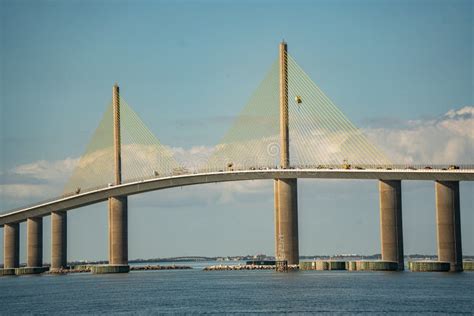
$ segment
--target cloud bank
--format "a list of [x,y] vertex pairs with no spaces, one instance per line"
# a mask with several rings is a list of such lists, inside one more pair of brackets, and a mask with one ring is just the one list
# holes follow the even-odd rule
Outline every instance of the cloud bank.
[[474,164],[474,106],[467,106],[460,109],[449,111],[437,119],[425,120],[412,120],[388,127],[377,127],[363,129],[366,134],[377,146],[383,150],[393,163],[398,164]]
[[[436,119],[413,120],[389,124],[381,121],[362,130],[373,143],[385,153],[393,163],[400,164],[474,164],[474,106],[466,106],[459,109],[450,110]],[[2,172],[0,184],[1,210],[31,202],[60,195],[63,190],[65,184],[78,164],[79,158],[69,158],[50,162],[43,160],[17,166],[11,170]],[[246,182],[225,183],[211,189],[205,186],[195,190],[195,194],[188,196],[170,194],[164,203],[168,205],[180,205],[185,202],[177,202],[173,200],[193,199],[197,203],[229,203],[235,200],[236,195],[255,195],[271,189],[271,183],[263,181],[249,181]],[[212,153],[214,147],[198,146],[188,148],[175,147],[171,148],[175,159],[184,166],[193,166],[206,160]]]

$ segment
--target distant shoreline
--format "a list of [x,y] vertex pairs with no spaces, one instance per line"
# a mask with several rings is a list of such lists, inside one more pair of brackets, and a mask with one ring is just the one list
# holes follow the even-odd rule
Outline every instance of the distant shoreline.
[[[158,263],[181,262],[194,262],[217,261],[243,261],[258,260],[262,261],[269,260],[275,260],[274,256],[252,256],[249,255],[245,256],[221,256],[215,257],[195,256],[160,258],[138,259],[129,260],[129,264],[144,263]],[[307,255],[298,257],[301,260],[374,260],[381,259],[381,254],[367,255],[349,254],[351,255],[313,255],[309,256]],[[408,259],[414,259],[437,260],[437,255],[417,254],[411,254],[404,257]],[[76,261],[67,263],[71,265],[78,264],[107,264],[108,260],[101,260],[99,261]],[[474,255],[464,255],[463,260],[474,260]]]
[[[267,261],[275,260],[274,256],[267,256],[263,255],[255,256],[245,255],[247,256],[223,256],[215,257],[195,256],[160,258],[138,259],[128,260],[129,264],[157,263],[200,262],[214,261],[221,262],[250,261],[254,260]],[[349,254],[347,255],[324,255],[300,256],[299,260],[381,260],[381,254],[367,255]],[[437,260],[437,255],[413,254],[405,255],[405,259],[412,260]],[[72,261],[68,262],[68,266],[85,265],[93,265],[108,264],[107,260],[90,261],[82,260],[80,261]],[[463,260],[474,260],[474,255],[464,255]],[[44,266],[48,266],[51,264],[46,262],[45,261]],[[26,263],[21,263],[20,266],[26,266]],[[0,264],[0,268],[3,268],[3,264]]]

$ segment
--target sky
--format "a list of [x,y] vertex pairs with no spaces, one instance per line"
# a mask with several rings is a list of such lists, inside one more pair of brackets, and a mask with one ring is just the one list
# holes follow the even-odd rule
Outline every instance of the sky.
[[[405,162],[474,163],[473,40],[473,1],[405,1],[401,0],[381,1],[92,1],[0,1],[0,211],[59,195],[64,184],[84,150],[111,99],[111,86],[118,81],[123,96],[159,140],[177,152],[199,152],[217,144],[247,101],[278,55],[278,44],[284,39],[292,56],[335,104],[378,146],[396,160]],[[130,259],[190,255],[273,254],[273,185],[271,181],[251,181],[237,183],[211,184],[160,191],[129,197],[129,255]],[[377,181],[299,180],[300,254],[380,253],[378,196]],[[405,253],[436,253],[434,182],[404,181],[402,185]],[[107,206],[103,203],[68,212],[68,260],[107,259]],[[461,187],[462,242],[465,254],[474,255],[474,184],[462,182]],[[48,263],[50,251],[50,218],[44,220],[44,258]],[[21,261],[25,260],[26,225],[21,223]],[[0,241],[3,245],[3,231],[0,227]]]

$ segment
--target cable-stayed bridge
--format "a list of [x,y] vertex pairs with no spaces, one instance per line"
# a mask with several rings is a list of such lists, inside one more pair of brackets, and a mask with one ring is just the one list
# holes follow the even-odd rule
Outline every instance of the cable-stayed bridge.
[[462,271],[462,254],[460,224],[459,181],[474,181],[474,165],[404,165],[393,162],[358,129],[349,120],[318,87],[287,52],[287,43],[281,43],[279,56],[242,111],[220,142],[208,156],[192,157],[188,159],[176,159],[170,147],[162,145],[120,95],[118,85],[113,86],[112,100],[61,196],[16,209],[1,211],[0,226],[4,227],[4,272],[19,268],[19,222],[27,221],[27,265],[31,272],[42,271],[43,260],[42,253],[43,217],[51,215],[52,228],[51,269],[61,269],[67,266],[67,212],[88,205],[109,200],[109,265],[98,267],[97,272],[128,272],[128,196],[161,189],[215,182],[274,179],[275,197],[275,256],[278,261],[294,264],[299,263],[297,178],[372,179],[379,180],[382,261],[393,262],[399,271],[404,267],[401,192],[401,180],[435,180],[439,262],[449,262],[451,271]]

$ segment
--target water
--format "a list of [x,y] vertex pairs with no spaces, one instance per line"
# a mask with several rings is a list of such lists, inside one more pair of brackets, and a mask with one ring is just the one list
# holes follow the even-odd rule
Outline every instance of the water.
[[472,314],[474,295],[474,273],[441,273],[314,271],[303,271],[291,273],[277,273],[273,271],[220,271],[206,272],[199,269],[187,270],[139,271],[127,274],[99,275],[84,274],[7,277],[0,278],[0,314],[12,314],[25,313],[46,314],[137,313],[141,314],[158,313],[327,313],[393,314],[406,313],[424,314],[449,313]]

